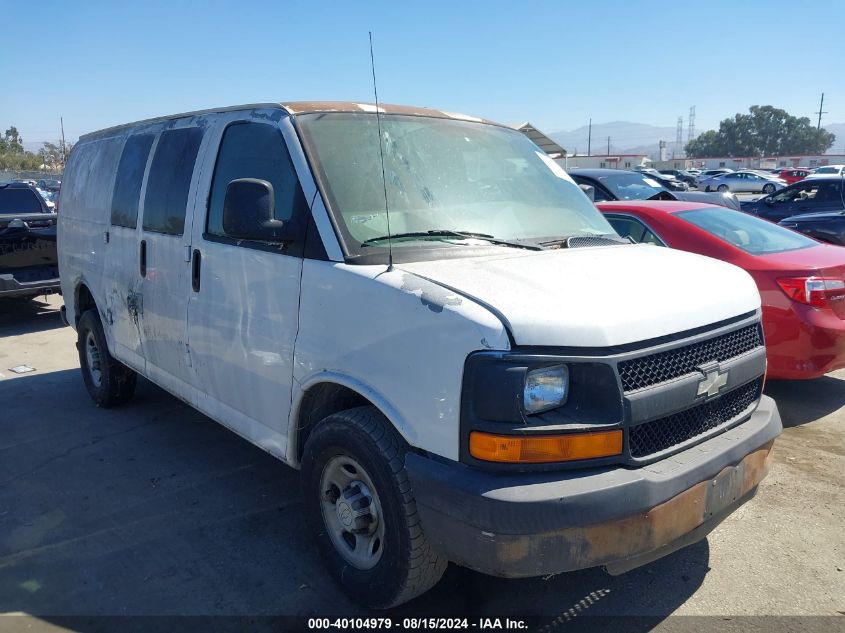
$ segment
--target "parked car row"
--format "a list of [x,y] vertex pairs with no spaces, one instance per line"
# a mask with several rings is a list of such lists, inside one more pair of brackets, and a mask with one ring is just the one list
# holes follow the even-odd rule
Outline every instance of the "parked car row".
[[590,188],[590,197],[597,202],[616,200],[645,200],[650,199],[704,201],[740,210],[740,201],[731,193],[714,193],[684,190],[671,190],[651,174],[646,172],[611,169],[579,169],[570,170],[569,174],[577,184]]
[[[719,182],[717,178],[726,178],[725,183],[710,191],[671,191],[648,172],[610,169],[579,169],[570,170],[570,175],[596,203],[620,200],[683,200],[693,202],[707,202],[743,211],[796,230],[824,242],[845,246],[845,191],[842,177],[821,176],[804,179],[790,185],[768,180],[753,172],[728,172],[704,182]],[[739,200],[733,193],[744,186],[734,184],[741,181],[755,184],[745,186],[771,192],[755,200]],[[731,179],[726,176],[740,176]]]
[[689,187],[707,191],[711,190],[758,193],[772,193],[783,186],[796,183],[806,178],[812,178],[841,175],[845,166],[841,165],[829,165],[816,168],[793,167],[787,168],[734,170],[728,167],[702,170],[690,168],[686,170],[678,169],[665,169],[657,170],[642,168],[636,169],[645,173],[651,173],[655,176],[662,175],[684,183]]

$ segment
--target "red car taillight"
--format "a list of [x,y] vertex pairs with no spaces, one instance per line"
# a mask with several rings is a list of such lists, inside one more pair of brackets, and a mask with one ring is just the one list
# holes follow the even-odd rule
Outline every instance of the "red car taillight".
[[845,281],[837,278],[819,277],[813,276],[809,277],[783,278],[777,280],[780,287],[790,299],[819,308],[829,307],[831,302],[845,299]]

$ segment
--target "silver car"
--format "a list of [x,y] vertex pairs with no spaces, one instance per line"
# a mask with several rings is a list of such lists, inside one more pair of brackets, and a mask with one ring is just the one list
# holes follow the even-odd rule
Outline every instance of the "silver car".
[[774,177],[767,177],[753,171],[739,171],[716,176],[700,181],[699,188],[705,191],[713,191],[738,193],[743,192],[755,193],[760,192],[769,195],[785,187],[787,183],[782,179]]

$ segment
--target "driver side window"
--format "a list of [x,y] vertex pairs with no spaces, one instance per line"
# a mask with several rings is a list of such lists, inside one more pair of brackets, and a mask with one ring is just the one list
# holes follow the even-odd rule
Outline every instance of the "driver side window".
[[277,220],[296,223],[307,211],[307,205],[281,131],[276,127],[268,124],[245,121],[231,124],[226,128],[221,142],[211,188],[206,233],[225,237],[223,226],[223,209],[227,186],[233,180],[245,178],[265,180],[272,185],[275,200],[274,215]]

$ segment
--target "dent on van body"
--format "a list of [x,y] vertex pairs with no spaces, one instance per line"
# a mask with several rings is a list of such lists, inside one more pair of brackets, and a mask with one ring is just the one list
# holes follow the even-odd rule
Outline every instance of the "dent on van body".
[[[507,350],[510,346],[506,330],[500,320],[484,308],[437,285],[396,269],[389,271],[383,266],[364,266],[304,260],[300,305],[300,323],[294,362],[294,406],[292,414],[291,435],[295,434],[298,405],[305,389],[322,380],[341,382],[359,391],[381,409],[411,445],[457,461],[461,385],[464,362],[470,352],[489,348]],[[291,436],[290,447],[297,443]]]

